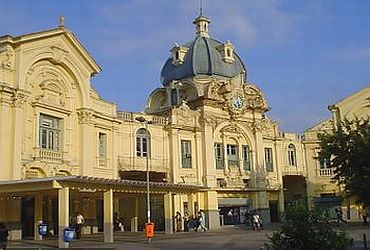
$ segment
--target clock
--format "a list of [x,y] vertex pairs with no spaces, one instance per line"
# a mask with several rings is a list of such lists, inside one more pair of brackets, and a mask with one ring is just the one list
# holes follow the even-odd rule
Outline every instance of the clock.
[[237,96],[232,97],[232,106],[236,109],[240,109],[242,108],[244,103],[243,102],[243,98],[241,96],[237,95]]

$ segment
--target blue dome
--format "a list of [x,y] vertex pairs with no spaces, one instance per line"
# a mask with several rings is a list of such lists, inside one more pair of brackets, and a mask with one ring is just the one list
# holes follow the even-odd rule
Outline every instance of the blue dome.
[[197,38],[182,46],[188,48],[184,58],[183,63],[179,65],[175,65],[172,63],[173,59],[172,57],[168,58],[161,71],[161,81],[163,85],[166,85],[173,80],[179,80],[191,77],[202,75],[208,76],[215,75],[231,78],[236,76],[244,72],[245,74],[244,80],[246,77],[246,69],[240,57],[233,50],[233,58],[236,59],[232,62],[225,62],[222,57],[221,52],[216,48],[223,44],[222,43],[209,37],[201,36],[195,37]]

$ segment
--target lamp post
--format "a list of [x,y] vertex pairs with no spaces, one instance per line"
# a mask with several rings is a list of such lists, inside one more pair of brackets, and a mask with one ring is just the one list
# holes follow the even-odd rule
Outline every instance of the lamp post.
[[145,124],[146,134],[147,143],[146,162],[146,176],[147,194],[147,223],[150,223],[151,221],[150,202],[150,194],[149,183],[150,179],[149,170],[149,147],[150,149],[149,139],[148,124],[152,124],[152,121],[149,121],[147,120],[142,116],[138,117],[136,117],[135,120]]

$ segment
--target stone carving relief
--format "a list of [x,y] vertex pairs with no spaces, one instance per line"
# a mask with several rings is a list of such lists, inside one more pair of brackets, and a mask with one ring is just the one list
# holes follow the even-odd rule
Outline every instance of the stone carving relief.
[[251,109],[255,109],[263,111],[267,111],[268,109],[267,103],[266,102],[261,92],[257,87],[250,84],[244,84],[243,87],[243,89],[245,97],[246,106]]
[[200,116],[199,117],[199,125],[204,126],[211,126],[212,128],[212,132],[214,132],[216,128],[221,122],[221,120],[217,118],[217,116],[215,114],[207,113]]
[[77,111],[78,119],[79,123],[82,124],[93,125],[94,123],[95,118],[94,113],[92,110],[86,109],[82,109]]
[[69,52],[67,50],[63,49],[59,46],[53,46],[51,47],[52,53],[52,59],[51,59],[53,63],[57,64],[61,64],[69,54]]
[[0,48],[0,64],[1,68],[10,70],[14,70],[14,57],[15,53],[13,49],[10,45],[5,46],[1,47]]
[[243,183],[241,171],[239,166],[230,166],[226,169],[225,170],[225,174],[227,185],[227,187],[240,187],[242,184]]
[[172,115],[176,117],[176,124],[181,125],[192,126],[196,126],[198,125],[197,118],[199,116],[199,112],[195,111],[190,109],[188,105],[183,102],[181,105],[176,108],[175,107],[172,111]]
[[[77,174],[78,170],[76,166],[63,164],[56,164],[37,161],[32,161],[34,162],[27,163],[22,165],[21,172],[21,178],[24,179],[28,177],[27,172],[31,170],[35,170],[39,173],[37,177],[53,177],[60,173],[73,174]],[[45,175],[46,176],[41,176],[41,175]]]
[[232,117],[236,117],[245,114],[249,110],[256,110],[261,112],[265,112],[269,109],[266,101],[260,90],[255,86],[251,84],[240,83],[236,84],[235,81],[228,82],[222,81],[214,80],[210,85],[207,93],[208,97],[218,102],[218,107],[224,110],[227,110]]
[[12,106],[18,108],[22,108],[24,104],[25,103],[26,103],[28,97],[23,91],[19,90],[14,90],[12,98],[13,98],[12,102]]
[[69,83],[70,87],[73,83],[67,76],[62,73],[61,69],[51,63],[47,61],[42,61],[37,63],[30,68],[27,73],[26,78],[26,88],[32,95],[30,99],[31,103],[35,104],[38,103],[42,103],[62,108],[67,108],[68,110],[70,104],[69,99],[70,94],[67,87]]

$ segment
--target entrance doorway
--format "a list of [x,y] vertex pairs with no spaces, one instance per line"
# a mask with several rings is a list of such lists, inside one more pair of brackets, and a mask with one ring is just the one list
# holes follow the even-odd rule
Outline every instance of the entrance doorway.
[[21,216],[22,232],[22,236],[23,240],[25,238],[34,237],[34,227],[35,219],[34,221],[35,207],[35,201],[34,197],[30,196],[24,196],[26,197],[22,197],[21,208]]
[[278,201],[269,201],[270,215],[271,221],[272,223],[277,222],[279,221],[278,210]]

